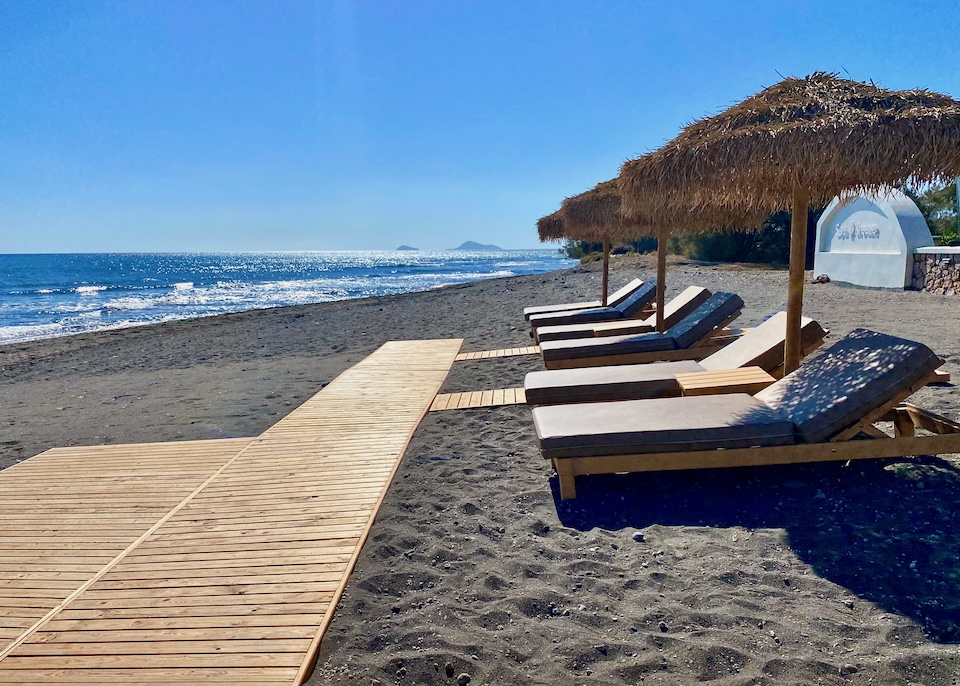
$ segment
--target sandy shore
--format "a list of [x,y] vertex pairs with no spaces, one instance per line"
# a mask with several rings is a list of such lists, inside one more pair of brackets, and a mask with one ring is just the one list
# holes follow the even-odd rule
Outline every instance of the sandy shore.
[[[555,476],[539,456],[528,407],[506,407],[430,414],[417,431],[322,647],[312,684],[456,684],[458,675],[470,674],[472,684],[687,684],[704,680],[720,684],[957,684],[960,664],[960,459],[949,458],[584,478],[571,505],[559,502]],[[520,311],[527,304],[595,298],[600,278],[595,271],[578,270],[461,285],[426,293],[244,313],[0,348],[0,467],[56,446],[256,435],[388,339],[464,337],[466,351],[530,344]],[[805,308],[837,337],[860,325],[922,341],[946,358],[953,377],[960,378],[960,299],[913,292],[868,291],[827,284],[807,286]],[[674,264],[669,274],[670,293],[692,284],[740,293],[747,305],[739,323],[749,325],[784,305],[787,273],[761,269]],[[474,390],[520,385],[525,373],[541,367],[533,356],[455,364],[444,391]],[[924,406],[960,419],[960,391],[950,386],[924,389],[914,399]],[[652,271],[647,259],[614,272],[613,286]]]

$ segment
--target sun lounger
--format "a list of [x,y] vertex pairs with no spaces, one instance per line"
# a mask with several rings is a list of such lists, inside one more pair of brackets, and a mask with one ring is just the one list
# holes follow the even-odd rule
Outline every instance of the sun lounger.
[[[533,418],[544,458],[551,459],[559,475],[561,499],[575,498],[575,476],[592,474],[746,466],[893,457],[960,452],[960,424],[902,402],[932,379],[941,361],[926,345],[864,329],[858,329],[755,396],[735,394],[563,405],[533,408]],[[879,421],[894,421],[895,436],[891,438],[872,424]],[[915,436],[917,427],[933,432],[935,436]],[[849,440],[860,435],[873,440]]]
[[[681,391],[676,374],[754,367],[759,367],[776,377],[782,376],[784,343],[786,332],[786,314],[779,312],[716,352],[697,362],[692,360],[540,371],[528,373],[525,378],[524,387],[528,404],[537,405],[590,402],[679,396]],[[827,333],[815,320],[803,317],[801,332],[801,348],[805,356],[821,345]]]
[[613,321],[638,317],[646,306],[652,303],[656,296],[656,281],[652,280],[644,283],[614,307],[601,307],[557,313],[534,314],[528,318],[533,329],[543,326],[560,325],[582,323],[596,323]]
[[680,322],[663,333],[651,333],[543,342],[540,347],[545,366],[549,369],[554,369],[625,364],[639,364],[658,361],[701,359],[721,348],[720,344],[712,341],[715,330],[722,329],[739,315],[743,305],[742,299],[734,293],[715,293]]
[[[525,308],[523,312],[526,320],[532,316],[542,314],[555,313],[603,307],[601,300],[551,305],[533,306]],[[620,304],[643,284],[643,279],[634,279],[622,288],[609,295],[607,307],[615,307]]]
[[[538,342],[546,341],[644,333],[654,331],[656,327],[656,313],[644,319],[632,319],[601,323],[590,323],[548,326],[540,326],[534,330]],[[692,286],[687,288],[664,306],[664,321],[667,328],[679,322],[711,296],[710,291],[701,287]]]

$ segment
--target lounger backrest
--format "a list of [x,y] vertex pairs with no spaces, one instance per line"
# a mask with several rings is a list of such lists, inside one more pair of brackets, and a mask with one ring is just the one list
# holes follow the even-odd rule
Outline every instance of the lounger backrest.
[[[732,369],[749,366],[758,366],[771,373],[783,365],[786,330],[786,312],[778,312],[736,340],[702,360],[700,364],[708,370]],[[804,317],[801,321],[801,349],[806,350],[818,344],[827,334],[815,320]]]
[[665,334],[675,340],[678,349],[685,349],[692,346],[710,334],[713,329],[725,322],[743,308],[743,300],[735,293],[719,292],[714,294],[679,323],[666,330]]
[[801,367],[756,395],[757,399],[779,411],[794,423],[799,441],[810,443],[823,442],[856,423],[867,414],[894,399],[930,375],[942,362],[927,346],[916,342],[864,329],[856,329],[821,354],[804,363]]
[[[711,294],[708,289],[696,286],[690,286],[667,302],[664,307],[664,323],[667,328],[679,323],[709,298]],[[656,312],[645,319],[644,323],[655,327],[656,321]]]
[[614,308],[624,317],[627,318],[631,317],[652,301],[656,296],[656,279],[645,282],[618,305]]
[[608,296],[608,306],[612,307],[616,307],[619,305],[644,283],[642,279],[636,278],[638,279],[634,279],[624,286]]

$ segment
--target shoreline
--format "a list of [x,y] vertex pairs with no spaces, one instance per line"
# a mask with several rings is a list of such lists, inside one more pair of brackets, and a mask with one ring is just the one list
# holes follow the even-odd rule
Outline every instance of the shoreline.
[[0,255],[0,267],[6,267],[0,281],[5,307],[0,323],[0,346],[83,333],[95,332],[237,312],[417,292],[484,279],[539,273],[571,266],[553,250],[511,250],[494,252],[458,251],[416,251],[416,255],[394,251],[328,251],[304,252],[126,254]]
[[[960,638],[960,458],[923,459],[584,478],[576,502],[560,503],[549,465],[539,456],[528,407],[514,406],[430,413],[416,431],[326,636],[311,684],[456,683],[457,674],[471,674],[471,683],[589,684],[692,683],[950,684],[959,669],[955,644]],[[416,293],[251,311],[0,347],[0,406],[8,410],[0,446],[0,467],[56,446],[257,435],[315,393],[334,377],[389,339],[464,337],[463,351],[529,345],[521,310],[525,305],[597,298],[600,275],[587,268],[467,283]],[[827,345],[859,325],[922,341],[944,357],[955,380],[960,372],[960,320],[957,300],[927,293],[875,291],[820,284],[806,286],[804,312],[831,330]],[[787,291],[785,271],[685,264],[668,269],[668,296],[690,285],[739,292],[747,305],[737,324],[747,327],[783,305]],[[441,393],[520,385],[525,373],[542,367],[537,356],[455,363]],[[925,388],[914,397],[918,405],[960,418],[960,392],[955,385]],[[653,278],[649,267],[621,269],[614,260],[613,288],[636,276]]]

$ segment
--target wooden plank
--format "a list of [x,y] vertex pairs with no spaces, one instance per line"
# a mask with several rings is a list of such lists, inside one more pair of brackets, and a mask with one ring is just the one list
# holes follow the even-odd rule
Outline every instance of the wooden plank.
[[540,350],[539,346],[525,346],[520,347],[497,349],[458,354],[455,361],[467,361],[515,356],[539,354]]
[[[27,673],[12,669],[0,671],[0,683],[39,684],[55,684],[62,686],[121,683],[126,684],[163,684],[167,686],[180,686],[207,683],[253,683],[263,686],[291,683],[290,675],[296,671],[290,668],[260,668],[256,669],[214,668],[188,669],[181,668],[145,669],[132,668],[82,669],[54,669],[31,666]],[[43,662],[35,658],[31,658],[33,666]]]
[[434,411],[439,410],[443,410],[447,408],[451,397],[450,394],[440,394],[437,395],[434,403],[430,410]]
[[[450,395],[455,396],[455,400],[442,409],[450,410],[455,409],[466,409],[526,403],[524,388],[511,388],[494,390],[467,392]],[[431,407],[431,411],[438,411],[436,405]]]
[[[50,644],[65,643],[76,644],[89,642],[96,643],[111,641],[131,642],[136,641],[199,641],[207,639],[209,633],[206,628],[166,629],[118,629],[109,630],[97,630],[55,631],[39,632],[36,636],[37,644]],[[217,632],[219,640],[228,641],[261,640],[265,641],[306,638],[311,639],[315,631],[315,625],[300,625],[273,627],[223,627]]]
[[[52,657],[75,656],[134,655],[141,657],[169,654],[185,655],[206,654],[224,655],[234,653],[301,653],[307,648],[311,637],[275,639],[189,640],[161,640],[159,636],[154,636],[152,640],[128,641],[112,636],[103,642],[84,641],[38,642],[26,645],[17,654],[21,656],[48,656]],[[70,632],[79,634],[84,632]]]

